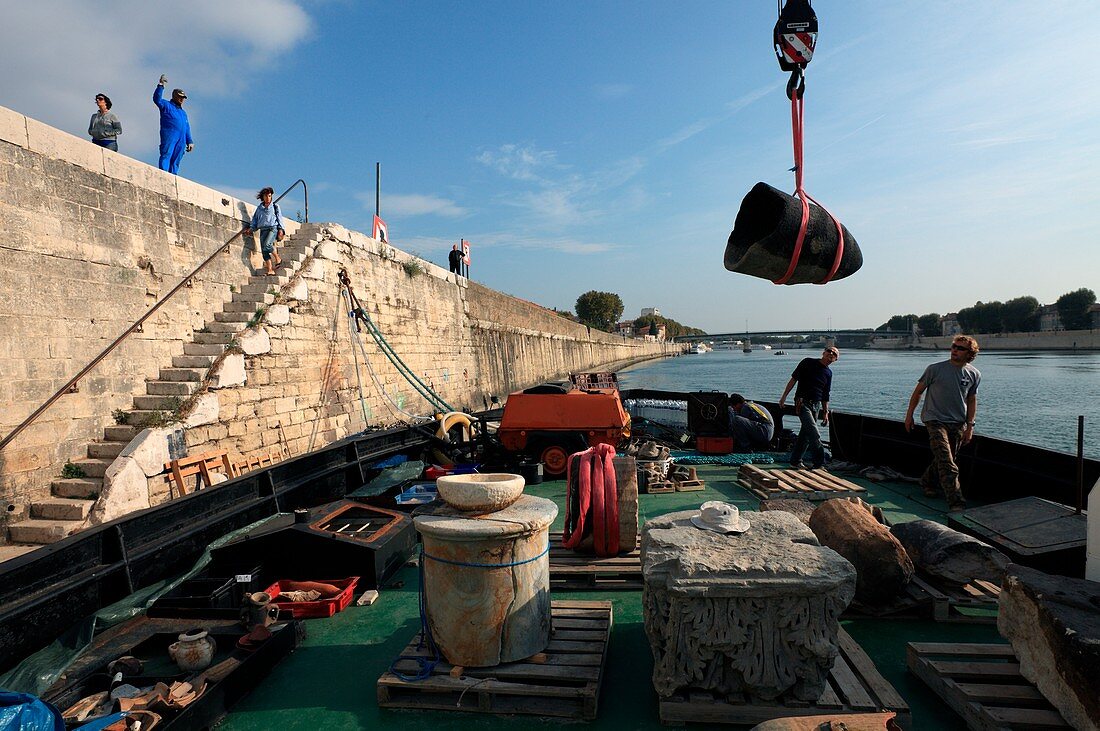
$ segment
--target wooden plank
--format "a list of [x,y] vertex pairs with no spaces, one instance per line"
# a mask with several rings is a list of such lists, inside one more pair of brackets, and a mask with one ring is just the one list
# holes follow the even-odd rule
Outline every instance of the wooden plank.
[[1043,695],[1033,686],[1027,685],[974,683],[957,683],[957,687],[973,702],[984,703],[992,703],[1002,705],[1012,704],[1021,706],[1034,703],[1044,704],[1047,702]]
[[[405,681],[388,671],[378,679],[376,690],[379,705],[385,707],[462,711],[499,714],[522,714],[592,720],[596,715],[606,659],[612,621],[612,607],[609,601],[555,601],[550,605],[554,630],[550,644],[545,651],[525,660],[486,668],[456,668],[445,662],[438,662],[427,679],[420,681]],[[415,636],[393,666],[400,672],[412,674],[420,668],[414,658],[428,655]],[[587,629],[556,629],[563,624],[575,624]],[[569,638],[581,634],[583,639]]]
[[974,657],[999,658],[1015,660],[1015,655],[1010,644],[984,643],[941,643],[923,642],[921,643],[908,643],[909,648],[919,656],[936,655],[954,657]]
[[[967,644],[955,646],[942,643],[910,643],[907,647],[907,666],[963,718],[971,729],[1044,728],[1068,728],[1064,720],[1035,687],[1020,675],[1019,666],[1008,645],[989,645]],[[935,657],[974,658],[969,662],[937,661]],[[976,682],[959,682],[956,676],[960,668]],[[1006,663],[1006,648],[1012,661]]]
[[887,708],[896,712],[903,727],[908,725],[909,710],[908,705],[880,674],[860,647],[841,628],[842,650],[827,680],[825,690],[816,703],[808,703],[791,698],[784,698],[772,701],[738,695],[722,697],[713,692],[690,689],[659,700],[659,716],[663,724],[697,723],[751,725],[775,718],[784,717],[876,711]]

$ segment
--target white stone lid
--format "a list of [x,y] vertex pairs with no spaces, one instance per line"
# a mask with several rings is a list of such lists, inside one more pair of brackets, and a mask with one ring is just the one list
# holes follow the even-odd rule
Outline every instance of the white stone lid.
[[532,533],[545,529],[553,522],[558,513],[558,506],[551,500],[523,494],[516,502],[504,509],[482,515],[471,515],[445,505],[435,508],[431,514],[419,515],[413,519],[416,529],[423,534],[452,541],[476,541],[495,538],[514,537]]

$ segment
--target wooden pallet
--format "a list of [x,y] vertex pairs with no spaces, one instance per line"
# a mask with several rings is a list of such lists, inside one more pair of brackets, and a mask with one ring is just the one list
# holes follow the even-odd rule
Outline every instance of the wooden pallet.
[[[999,587],[989,582],[977,580],[961,587],[952,585],[919,572],[913,578],[902,593],[892,601],[884,604],[868,605],[853,601],[846,615],[859,615],[881,617],[927,617],[930,612],[933,619],[940,622],[978,623],[996,624],[996,612],[998,608]],[[995,613],[967,613],[972,609],[987,610]]]
[[[911,582],[918,585],[932,597],[933,619],[944,622],[983,623],[996,623],[1000,587],[990,582],[979,580],[975,580],[961,587],[934,580],[926,575],[916,574]],[[993,614],[969,614],[959,609],[968,610],[974,609],[992,610]]]
[[[487,668],[458,668],[441,661],[426,680],[406,682],[387,670],[377,681],[377,699],[380,707],[549,716],[585,720],[595,720],[612,624],[612,606],[610,601],[552,601],[552,640],[544,652],[528,659]],[[418,636],[401,652],[402,656],[427,657],[426,649],[417,647]],[[417,673],[415,661],[403,660],[396,663],[398,671],[408,674]]]
[[775,469],[765,470],[751,464],[741,465],[739,472],[739,482],[747,489],[761,499],[786,498],[799,498],[813,500],[821,500],[858,494],[866,492],[866,488],[832,474],[824,469]]
[[640,553],[637,546],[634,551],[614,557],[603,558],[592,555],[575,552],[562,546],[562,533],[550,533],[549,567],[551,590],[556,591],[595,590],[621,590],[640,591],[643,587]]
[[964,719],[968,727],[975,730],[1012,729],[1066,729],[1071,728],[1035,687],[1020,674],[1020,666],[1009,644],[938,643],[909,643],[907,647],[907,662],[909,670],[921,679],[945,702]]
[[690,691],[679,693],[672,697],[660,699],[659,716],[662,723],[668,725],[682,725],[689,722],[695,723],[752,725],[775,718],[824,714],[874,712],[885,709],[897,712],[897,721],[904,727],[909,728],[909,707],[897,691],[884,679],[865,652],[844,630],[840,629],[838,634],[839,656],[828,677],[825,692],[815,704],[789,699],[768,701],[741,695],[720,696],[710,691]]

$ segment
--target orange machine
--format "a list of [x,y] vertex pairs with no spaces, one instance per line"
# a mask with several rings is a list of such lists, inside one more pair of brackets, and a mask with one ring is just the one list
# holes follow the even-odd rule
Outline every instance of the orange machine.
[[526,454],[543,462],[546,475],[559,476],[565,474],[568,455],[602,443],[615,447],[630,436],[630,418],[623,408],[617,389],[580,389],[569,383],[546,384],[509,394],[497,434],[505,449]]

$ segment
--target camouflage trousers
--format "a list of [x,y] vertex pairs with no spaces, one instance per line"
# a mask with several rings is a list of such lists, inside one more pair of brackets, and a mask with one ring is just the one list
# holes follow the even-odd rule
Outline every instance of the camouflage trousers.
[[926,496],[936,497],[942,489],[948,506],[965,505],[959,482],[959,470],[955,457],[959,449],[963,428],[963,424],[947,424],[939,422],[930,422],[925,424],[929,439],[933,460],[922,476],[920,482]]

